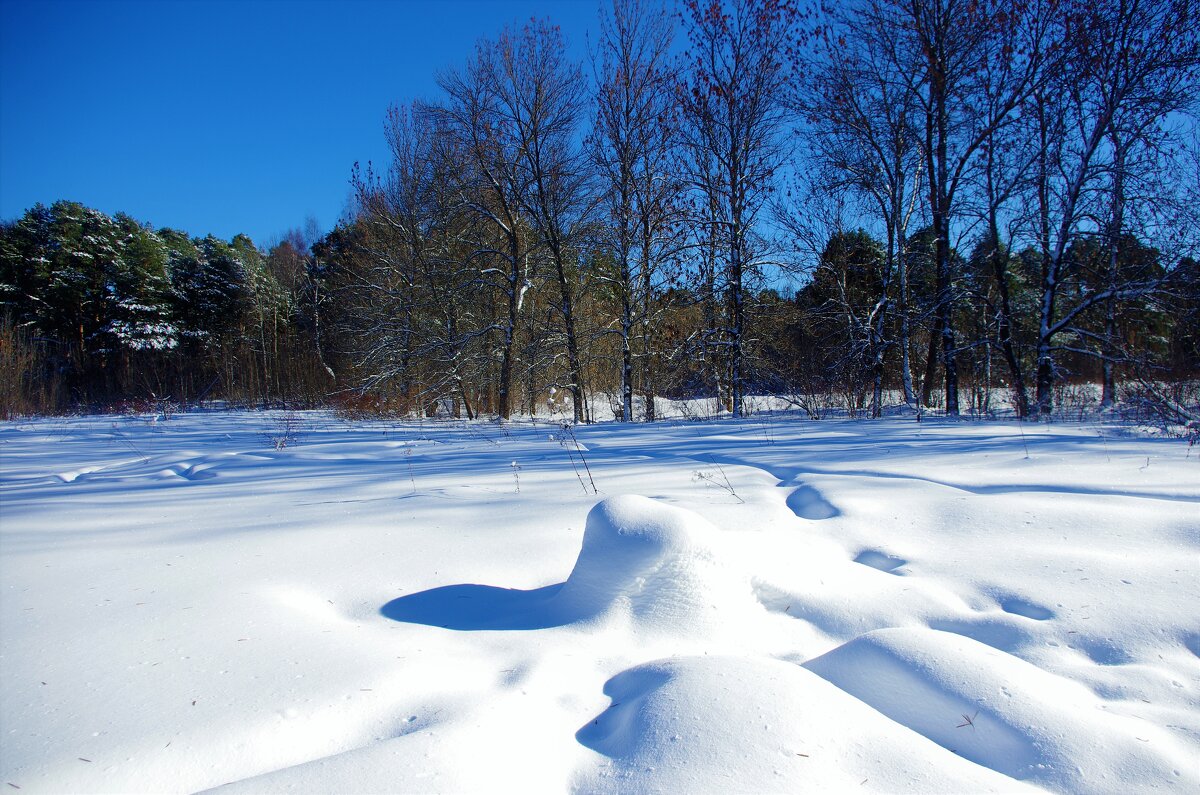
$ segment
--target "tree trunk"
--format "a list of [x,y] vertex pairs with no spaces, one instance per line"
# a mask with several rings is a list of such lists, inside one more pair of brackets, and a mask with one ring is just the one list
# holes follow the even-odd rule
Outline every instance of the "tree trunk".
[[[1110,136],[1114,150],[1113,203],[1109,234],[1108,289],[1115,294],[1117,288],[1121,241],[1125,205],[1124,186],[1125,149],[1121,139],[1114,131]],[[1116,299],[1110,296],[1105,303],[1105,335],[1102,365],[1102,390],[1101,409],[1111,408],[1116,402],[1115,367],[1117,329],[1116,316]]]
[[521,264],[520,242],[514,229],[507,232],[509,250],[508,255],[510,271],[509,273],[507,319],[503,330],[503,346],[497,398],[497,413],[502,420],[510,420],[512,413],[512,390],[515,350],[515,335],[524,293],[524,273]]
[[882,394],[883,372],[884,371],[882,357],[877,356],[873,365],[873,384],[872,393],[871,416],[877,419],[882,416]]
[[935,213],[934,223],[937,234],[935,249],[937,272],[937,320],[945,382],[945,411],[947,416],[959,416],[958,376],[955,358],[955,350],[956,346],[953,325],[953,311],[948,218],[944,212]]
[[584,394],[581,365],[576,330],[574,309],[570,286],[561,245],[557,242],[553,242],[550,247],[555,262],[557,279],[559,283],[561,304],[559,308],[564,322],[568,360],[568,374],[573,402],[573,418],[575,423],[582,423],[586,421],[584,410]]
[[744,393],[745,389],[743,367],[744,307],[742,262],[740,248],[735,234],[735,239],[731,247],[730,306],[731,335],[730,346],[730,382],[732,406],[732,416],[738,417],[744,416]]
[[939,358],[938,353],[938,346],[939,336],[934,330],[930,330],[925,372],[922,381],[920,406],[929,407]]
[[622,305],[621,328],[622,361],[621,365],[622,417],[623,422],[633,422],[633,362],[632,347],[633,319],[632,283],[627,246],[622,245],[625,250],[621,252],[621,297]]
[[629,328],[623,324],[622,337],[622,420],[626,422],[634,422],[633,407],[633,367],[632,352],[630,343]]
[[656,374],[653,344],[652,310],[653,298],[653,287],[651,274],[649,249],[652,237],[645,222],[642,246],[642,301],[641,316],[642,332],[642,384],[645,422],[652,422],[656,421],[655,398],[656,389],[655,384]]
[[1058,286],[1057,282],[1058,270],[1057,257],[1051,252],[1050,235],[1050,201],[1049,126],[1044,99],[1039,95],[1037,99],[1037,106],[1040,148],[1037,160],[1037,190],[1039,209],[1039,242],[1041,250],[1042,266],[1041,293],[1037,355],[1036,392],[1035,398],[1039,417],[1049,419],[1052,411],[1054,371],[1051,334]]
[[946,31],[942,31],[935,41],[929,43],[927,54],[929,66],[929,104],[926,121],[926,142],[931,219],[935,236],[936,306],[937,333],[941,338],[941,355],[945,381],[945,414],[958,417],[959,411],[957,368],[954,359],[955,349],[951,287],[950,238],[950,211],[948,153],[948,107],[946,64],[947,54],[942,51],[945,45],[941,39]]
[[1011,377],[1011,388],[1018,416],[1024,419],[1029,413],[1028,397],[1022,368],[1016,352],[1012,336],[1011,321],[1012,317],[1010,295],[1007,276],[1008,272],[1008,257],[1006,252],[1001,252],[994,236],[990,256],[993,261],[993,271],[1000,299],[997,337]]
[[899,341],[901,352],[901,375],[906,405],[913,406],[917,404],[917,398],[913,382],[910,345],[910,315],[908,303],[908,278],[904,236],[899,234],[897,242],[898,310],[900,320]]

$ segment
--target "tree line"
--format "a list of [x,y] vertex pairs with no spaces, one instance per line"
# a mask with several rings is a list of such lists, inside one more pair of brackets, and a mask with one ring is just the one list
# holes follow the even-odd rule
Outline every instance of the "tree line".
[[328,392],[332,379],[320,368],[308,306],[314,285],[310,273],[309,244],[302,230],[294,230],[265,252],[243,234],[225,242],[210,235],[199,239],[169,228],[156,230],[122,213],[112,217],[74,202],[60,200],[49,207],[39,204],[0,230],[0,398],[6,415],[109,406],[126,400],[192,402],[209,396],[250,403],[300,399],[313,404]]
[[1196,134],[1200,39],[1196,0],[1033,0],[868,0],[831,9],[801,7],[790,0],[603,0],[598,31],[583,63],[572,60],[560,29],[536,19],[480,41],[469,60],[440,74],[437,97],[391,108],[384,119],[390,162],[352,169],[353,206],[330,233],[291,234],[263,251],[244,237],[195,239],[64,202],[30,210],[0,235],[0,285],[6,365],[25,400],[58,405],[151,395],[187,400],[209,395],[254,402],[331,400],[365,411],[511,416],[552,404],[587,422],[599,400],[625,420],[654,420],[657,397],[708,397],[735,417],[750,411],[750,394],[784,395],[802,406],[835,394],[847,410],[879,416],[888,399],[956,414],[1008,404],[1021,416],[1050,415],[1060,386],[1075,378],[1099,382],[1102,405],[1113,405],[1124,381],[1194,383],[1200,354],[1200,149]]

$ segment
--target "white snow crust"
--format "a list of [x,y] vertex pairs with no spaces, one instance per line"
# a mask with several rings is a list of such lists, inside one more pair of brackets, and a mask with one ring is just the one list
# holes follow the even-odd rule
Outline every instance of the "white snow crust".
[[568,447],[556,422],[349,422],[325,413],[206,411],[185,414],[55,418],[0,423],[0,787],[27,792],[480,792],[1200,792],[1200,460],[1185,442],[1100,424],[1026,425],[897,417],[879,421],[821,420],[773,412],[745,419],[576,427]]

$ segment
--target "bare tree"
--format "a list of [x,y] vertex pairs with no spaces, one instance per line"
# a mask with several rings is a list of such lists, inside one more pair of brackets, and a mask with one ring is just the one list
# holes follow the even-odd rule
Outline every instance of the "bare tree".
[[[898,47],[893,31],[902,23],[895,9],[882,2],[869,2],[834,17],[820,39],[823,44],[809,68],[811,79],[796,102],[810,123],[807,131],[819,168],[816,175],[826,191],[850,191],[862,198],[866,216],[878,219],[884,233],[885,249],[876,295],[862,308],[848,303],[842,309],[853,316],[854,335],[870,363],[872,375],[872,416],[881,416],[885,356],[898,342],[901,352],[901,377],[906,404],[917,404],[909,360],[910,328],[906,244],[910,222],[917,211],[925,158],[919,127],[917,99],[909,80],[922,67],[912,52]],[[898,341],[890,338],[889,321],[893,303],[898,304]]]
[[526,183],[518,149],[520,136],[505,119],[496,87],[494,42],[480,41],[475,56],[463,70],[445,73],[438,81],[446,96],[445,102],[428,107],[442,131],[453,138],[464,162],[454,186],[460,208],[476,217],[475,228],[482,233],[473,240],[473,249],[467,259],[483,278],[496,283],[503,296],[503,313],[494,324],[501,337],[499,345],[500,367],[497,384],[497,412],[503,420],[512,417],[515,360],[518,348],[517,330],[531,284],[530,225],[523,199]]
[[477,217],[464,209],[458,199],[457,185],[461,185],[464,157],[455,138],[436,126],[434,118],[423,112],[413,119],[419,143],[407,171],[420,183],[420,206],[423,219],[419,234],[423,242],[415,271],[415,289],[421,294],[414,356],[424,361],[425,378],[422,398],[425,405],[448,404],[452,416],[458,416],[464,409],[469,419],[476,415],[478,403],[473,400],[487,380],[488,351],[483,343],[495,327],[495,319],[488,306],[489,284],[473,261]]
[[[919,53],[923,67],[913,75],[912,89],[919,99],[925,122],[924,145],[929,212],[935,236],[937,323],[945,381],[947,415],[959,414],[958,376],[955,358],[959,345],[953,325],[954,309],[953,274],[951,265],[952,227],[960,212],[961,191],[967,187],[971,170],[977,166],[978,154],[997,129],[1014,122],[1016,111],[1035,86],[1045,57],[1039,37],[1033,39],[1029,48],[1018,47],[1019,30],[1009,3],[992,0],[890,0],[904,12],[898,15],[897,52],[905,52],[904,62],[909,62],[912,52]],[[992,69],[981,68],[988,64],[998,65]]]
[[[388,170],[379,178],[370,173],[354,180],[360,219],[371,231],[363,240],[375,266],[362,274],[361,286],[374,294],[379,306],[388,308],[385,315],[368,309],[362,314],[370,319],[367,338],[372,342],[361,347],[358,368],[366,374],[365,387],[397,380],[405,403],[424,402],[423,361],[415,355],[420,339],[420,320],[424,299],[418,283],[418,274],[427,267],[431,221],[426,196],[431,186],[430,169],[431,132],[422,115],[412,109],[391,106],[385,120],[385,134],[392,158]],[[389,333],[375,334],[375,328],[386,328]]]
[[555,307],[563,325],[567,364],[567,387],[572,395],[575,422],[586,420],[583,376],[575,292],[581,263],[578,244],[595,202],[586,155],[577,139],[587,96],[580,88],[583,82],[581,67],[565,59],[566,44],[558,27],[543,20],[532,20],[518,31],[506,31],[493,43],[482,45],[481,70],[493,97],[496,128],[511,136],[509,145],[516,154],[514,163],[519,189],[513,195],[528,217],[552,267],[559,292]]
[[654,0],[613,0],[610,10],[602,9],[600,50],[593,56],[597,83],[596,120],[591,142],[593,156],[605,188],[606,243],[615,260],[616,274],[612,280],[620,307],[617,330],[621,348],[621,403],[623,419],[634,421],[635,360],[639,358],[646,420],[654,420],[654,292],[661,287],[662,259],[670,255],[672,223],[679,181],[671,169],[669,120],[673,104],[674,74],[669,57],[672,35],[671,16]]
[[[1037,345],[1036,402],[1040,415],[1051,414],[1056,371],[1056,354],[1065,351],[1094,355],[1108,347],[1110,361],[1114,358],[1110,344],[1115,302],[1144,299],[1158,289],[1160,278],[1144,271],[1124,276],[1118,273],[1121,243],[1126,234],[1128,188],[1135,164],[1151,162],[1132,156],[1137,145],[1157,149],[1166,142],[1161,120],[1195,102],[1197,69],[1200,62],[1200,36],[1197,32],[1197,8],[1194,1],[1093,0],[1067,4],[1060,19],[1060,42],[1066,56],[1048,83],[1034,95],[1030,116],[1039,146],[1033,183],[1036,211],[1035,229],[1042,270]],[[1081,236],[1100,235],[1107,239],[1111,251],[1104,285],[1069,296],[1064,289],[1073,281],[1071,247]],[[1107,306],[1106,334],[1097,335],[1082,322],[1091,309]]]
[[699,204],[704,211],[704,230],[721,263],[726,312],[719,340],[728,351],[729,382],[732,414],[739,417],[745,412],[747,280],[759,264],[752,243],[759,215],[774,187],[776,173],[785,158],[789,115],[784,96],[792,75],[789,49],[795,42],[797,11],[789,0],[687,0],[683,14],[690,42],[688,84],[681,89],[682,134],[692,162],[690,179],[701,197]]
[[[969,175],[962,215],[975,217],[982,226],[973,254],[973,262],[980,270],[978,283],[990,278],[991,286],[982,297],[989,317],[980,319],[982,326],[988,329],[986,344],[999,349],[1008,369],[1013,403],[1019,417],[1029,415],[1027,381],[1016,333],[1018,323],[1013,294],[1013,249],[1023,214],[1010,207],[1028,181],[1039,150],[1022,113],[1030,97],[1036,94],[1060,65],[1063,51],[1051,44],[1051,32],[1061,11],[1054,1],[1016,6],[996,12],[995,22],[1001,26],[999,57],[988,57],[977,64],[974,101],[983,110],[982,115],[999,121],[985,129],[977,166]],[[1017,107],[1011,107],[1014,86],[1025,93]]]

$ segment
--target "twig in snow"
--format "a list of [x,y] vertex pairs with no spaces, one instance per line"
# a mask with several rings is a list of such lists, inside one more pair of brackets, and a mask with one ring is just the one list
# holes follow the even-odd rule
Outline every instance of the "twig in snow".
[[772,414],[769,409],[761,411],[760,416],[762,419],[761,428],[765,444],[769,446],[774,444],[774,429],[771,420]]
[[1023,427],[1023,419],[1019,414],[1017,419],[1023,447],[1025,452],[1025,461],[1030,458]]
[[481,429],[476,423],[464,420],[460,426],[474,438],[484,441],[491,445],[496,447],[500,446],[500,442],[484,434]]
[[416,495],[417,491],[415,484],[415,480],[412,462],[412,446],[405,446],[404,450],[412,487],[412,493]]
[[975,726],[974,721],[978,714],[978,709],[973,715],[969,716],[964,713],[962,716],[964,723],[957,725],[956,728],[963,728],[969,726],[974,730]]
[[123,433],[118,427],[115,421],[112,425],[113,437],[120,442],[137,456],[142,459],[141,463],[146,463],[150,458],[134,443],[132,439]]
[[307,430],[305,423],[301,415],[290,409],[281,414],[277,414],[268,421],[268,425],[261,433],[263,440],[277,451],[282,451],[299,443],[306,434]]
[[746,503],[737,493],[722,468],[715,460],[710,457],[710,460],[717,469],[720,476],[720,480],[712,473],[698,470],[693,473],[693,480],[702,481],[709,483],[725,490],[742,504]]
[[[572,424],[565,421],[558,424],[563,436],[559,440],[560,445],[566,450],[585,494],[588,493],[589,483],[592,494],[599,494],[582,449],[574,433]],[[588,484],[584,483],[583,478],[575,459],[577,453],[588,478]]]
[[1105,450],[1106,460],[1111,464],[1111,457],[1110,457],[1105,438],[1101,430],[1097,428],[1098,435],[1101,440]]

